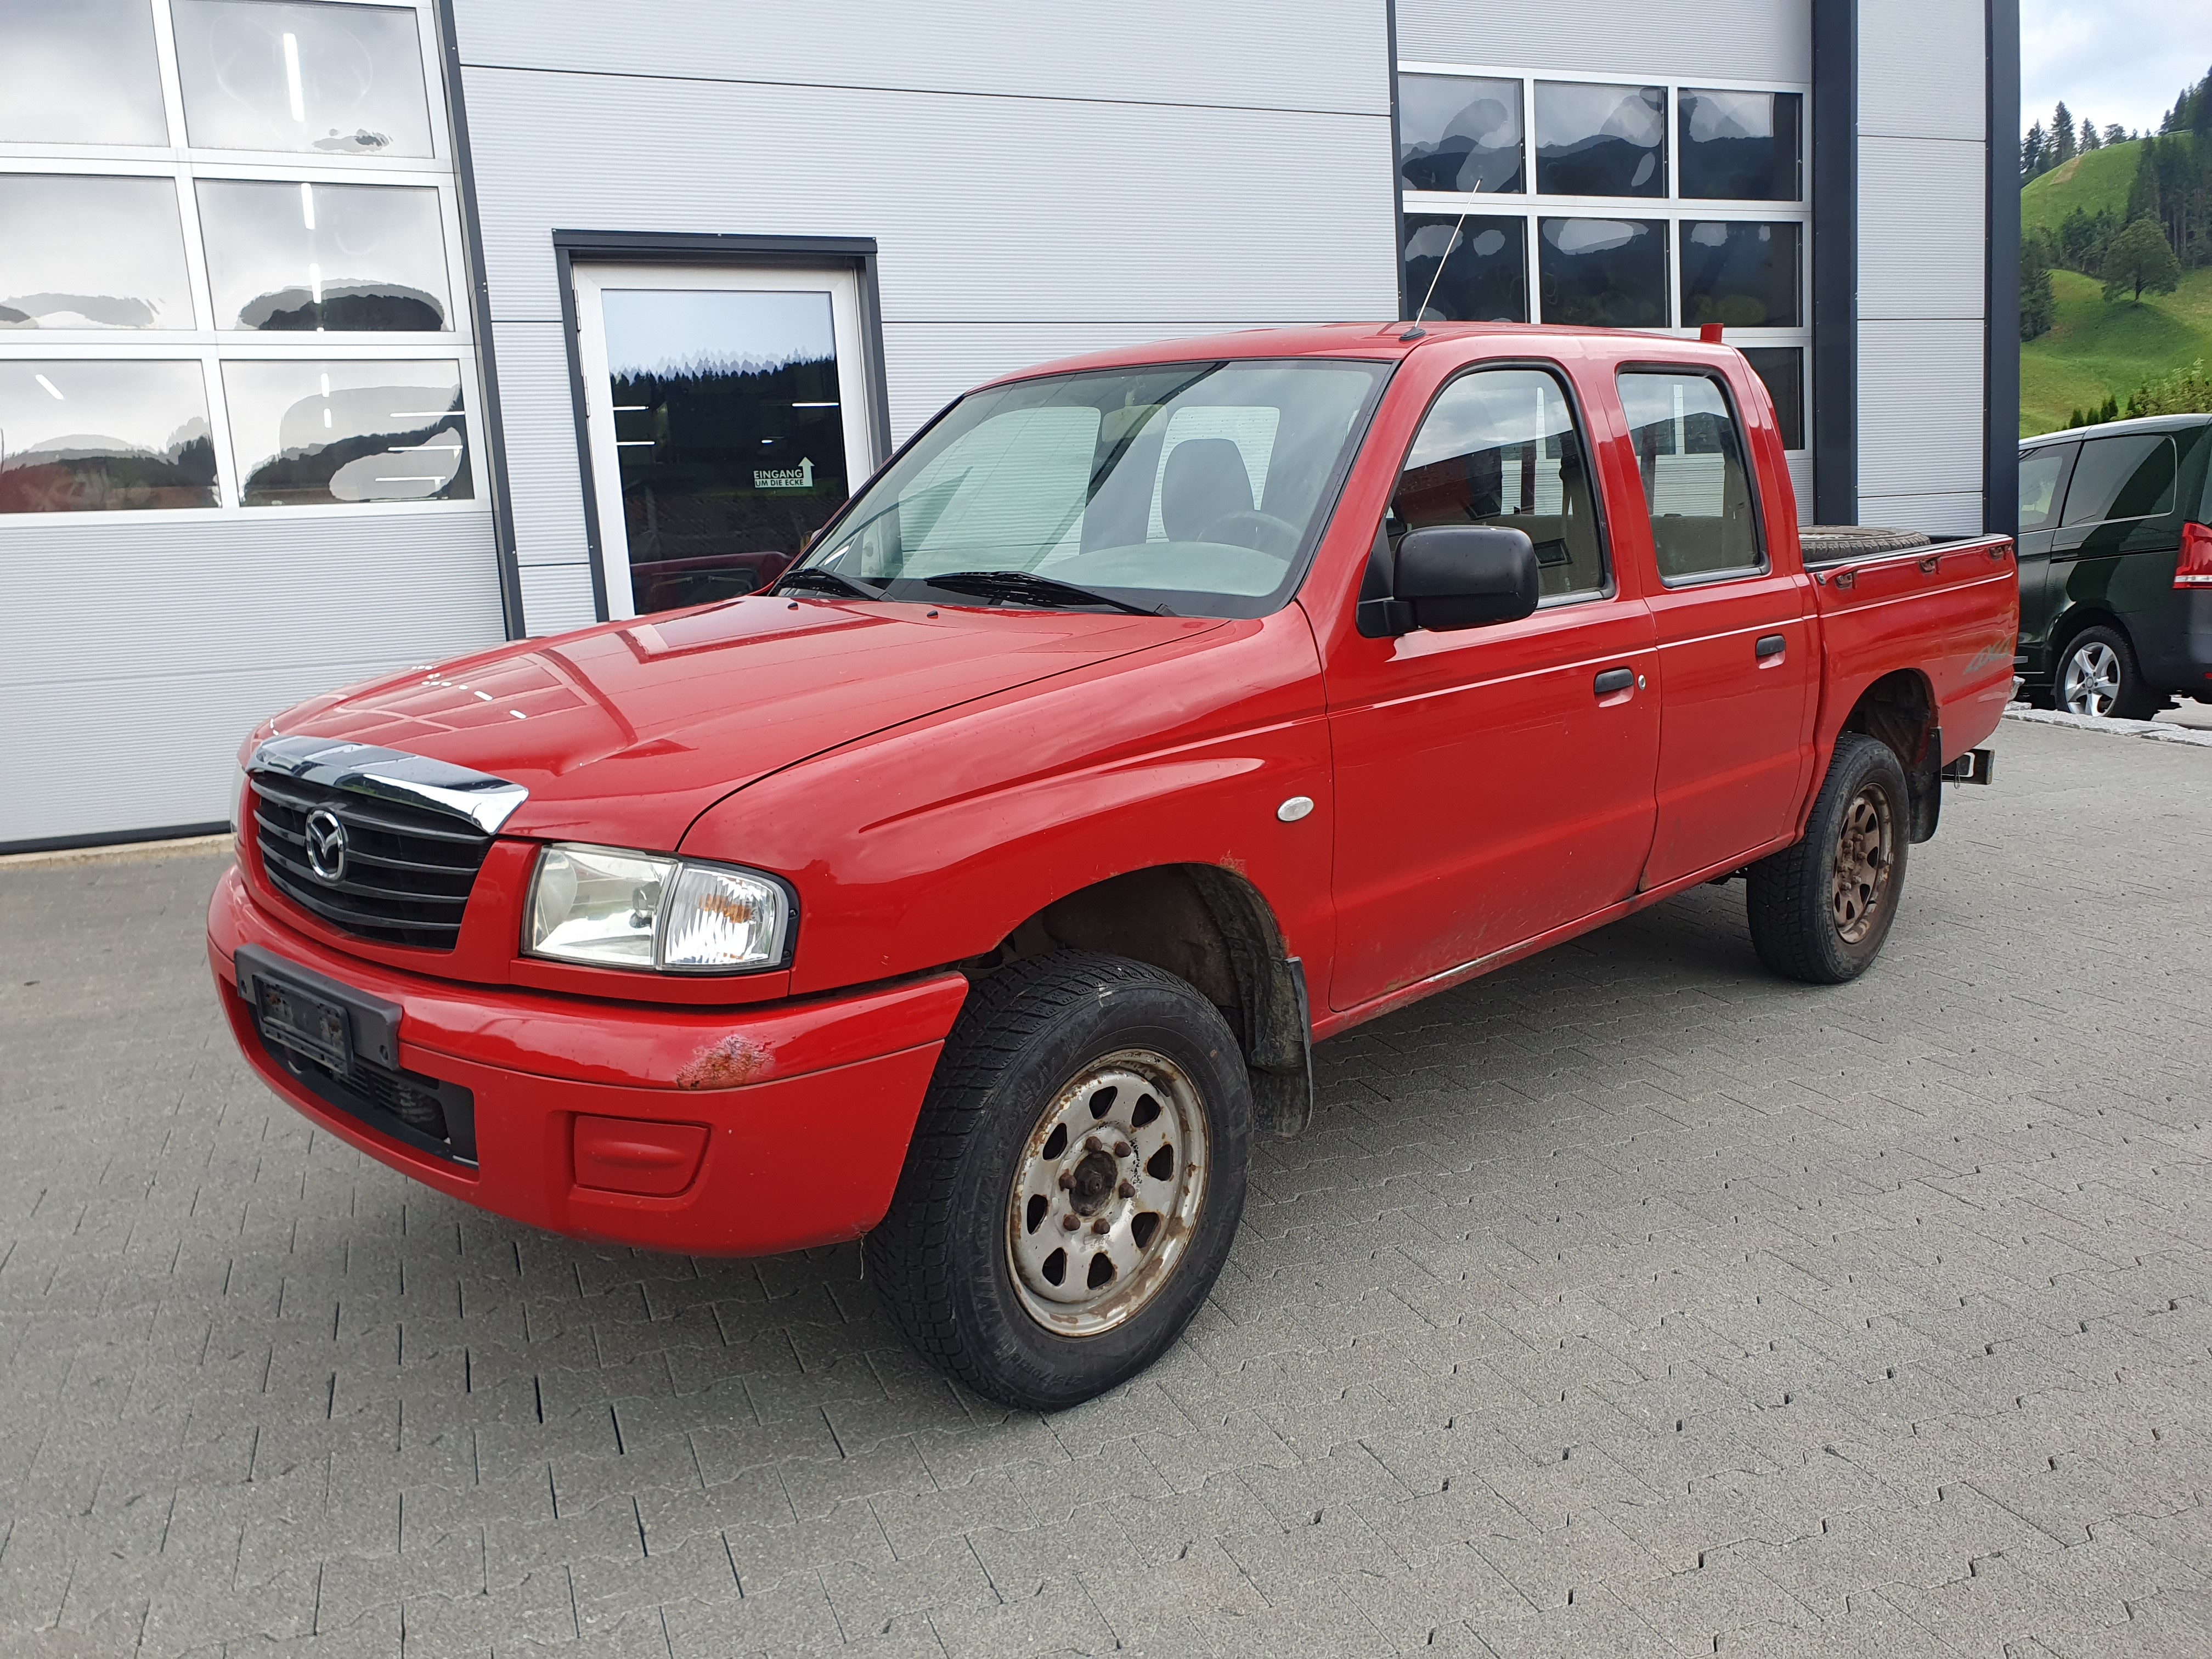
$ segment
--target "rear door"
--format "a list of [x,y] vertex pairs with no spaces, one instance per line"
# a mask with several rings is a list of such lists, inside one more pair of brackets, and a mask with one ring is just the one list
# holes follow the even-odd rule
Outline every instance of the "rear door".
[[1656,630],[1662,697],[1655,840],[1641,884],[1648,888],[1732,861],[1791,832],[1806,784],[1819,665],[1809,582],[1799,568],[1778,569],[1771,557],[1734,394],[1723,375],[1705,366],[1654,364],[1623,368],[1615,381],[1643,484],[1644,522],[1623,533],[1648,535],[1660,583],[1649,599]]
[[1650,842],[1658,730],[1650,618],[1636,588],[1616,580],[1595,500],[1588,433],[1559,366],[1548,362],[1475,366],[1447,382],[1432,402],[1405,461],[1381,535],[1387,554],[1412,527],[1484,523],[1523,528],[1537,548],[1542,600],[1534,615],[1497,626],[1347,641],[1334,652],[1328,672],[1337,830],[1334,882],[1340,926],[1330,1005],[1346,1009],[1535,938],[1630,896]]
[[2075,465],[2050,554],[2050,620],[2059,623],[2069,611],[2085,608],[2118,616],[2134,637],[2170,607],[2174,556],[2179,549],[2178,450],[2172,434],[2135,432],[2087,439]]

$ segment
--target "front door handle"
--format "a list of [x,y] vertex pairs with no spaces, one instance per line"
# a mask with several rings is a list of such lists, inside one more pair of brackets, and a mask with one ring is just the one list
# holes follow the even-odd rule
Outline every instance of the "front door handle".
[[1762,661],[1781,655],[1786,648],[1786,636],[1781,634],[1773,634],[1759,638],[1755,645],[1756,658]]
[[1632,669],[1626,667],[1617,667],[1598,672],[1594,679],[1594,692],[1601,698],[1630,690],[1637,683],[1637,676]]

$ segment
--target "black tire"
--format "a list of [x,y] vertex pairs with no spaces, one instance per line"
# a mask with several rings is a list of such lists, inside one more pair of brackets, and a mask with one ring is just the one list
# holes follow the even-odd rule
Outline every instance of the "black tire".
[[[887,1216],[864,1242],[866,1270],[908,1341],[933,1365],[986,1397],[1015,1407],[1047,1412],[1078,1404],[1138,1374],[1171,1345],[1206,1298],[1229,1252],[1244,1201],[1253,1109],[1243,1057],[1223,1016],[1188,982],[1150,965],[1100,953],[1061,951],[1015,963],[974,989],[942,1054]],[[1073,1335],[1044,1322],[1085,1317],[1039,1298],[1075,1292],[1070,1281],[1036,1282],[1050,1264],[1016,1267],[1017,1249],[1039,1249],[1073,1218],[1065,1239],[1092,1275],[1109,1249],[1144,1253],[1119,1290],[1109,1261],[1103,1320],[1120,1297],[1130,1304],[1115,1324]],[[1203,1117],[1184,1146],[1203,1147],[1201,1157],[1144,1159],[1155,1124],[1187,1121],[1194,1110]],[[1166,1103],[1144,1116],[1146,1093],[1086,1084],[1159,1060]],[[1138,1212],[1156,1182],[1181,1172],[1183,1209],[1146,1229]],[[1043,1224],[1016,1182],[1054,1166],[1062,1171]],[[1046,1126],[1071,1113],[1089,1114],[1105,1138],[1055,1144]],[[1095,1218],[1109,1218],[1111,1239],[1094,1242]],[[1103,1158],[1112,1168],[1103,1189],[1091,1164]]]
[[[1895,752],[1876,738],[1848,732],[1839,736],[1802,841],[1749,866],[1747,908],[1751,935],[1760,960],[1771,972],[1809,984],[1840,984],[1859,976],[1878,955],[1893,922],[1904,885],[1911,814],[1905,775]],[[1881,821],[1884,846],[1875,859],[1855,858],[1856,872],[1841,866],[1847,824],[1853,831],[1855,850],[1865,848],[1864,801]],[[1869,865],[1881,877],[1869,893],[1865,878]],[[1846,915],[1854,888],[1857,909]]]
[[[2055,706],[2066,712],[2118,719],[2148,720],[2164,705],[2164,696],[2147,684],[2130,641],[2118,629],[2100,625],[2090,627],[2071,639],[2057,660],[2054,674]],[[2078,678],[2072,678],[2077,667],[2081,671]]]
[[1801,526],[1799,534],[1803,561],[1811,567],[1850,559],[1905,551],[1933,544],[1929,535],[1914,531],[1850,526]]

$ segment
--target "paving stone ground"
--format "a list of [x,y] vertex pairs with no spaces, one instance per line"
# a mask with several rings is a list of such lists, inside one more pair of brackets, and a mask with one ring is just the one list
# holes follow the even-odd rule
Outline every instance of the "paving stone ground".
[[234,1056],[200,954],[200,906],[221,865],[206,857],[0,871],[0,1655],[47,1656],[862,1656],[1565,1654],[2165,1656],[2212,1653],[2212,750],[2005,723],[1998,786],[1950,792],[1942,835],[1912,855],[1908,903],[1880,965],[1854,987],[1816,991],[1764,977],[1744,936],[1741,887],[1709,889],[1324,1046],[1314,1130],[1261,1150],[1243,1231],[1213,1299],[1166,1360],[1118,1394],[1048,1419],[1001,1412],[936,1378],[902,1348],[849,1249],[756,1262],[707,1262],[586,1247],[490,1219],[391,1175],[279,1105]]

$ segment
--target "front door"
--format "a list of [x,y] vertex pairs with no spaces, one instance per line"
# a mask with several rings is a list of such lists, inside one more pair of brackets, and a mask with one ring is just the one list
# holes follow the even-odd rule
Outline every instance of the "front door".
[[1631,896],[1650,842],[1659,716],[1650,615],[1641,599],[1614,584],[1595,507],[1588,441],[1553,369],[1520,366],[1473,369],[1449,383],[1436,398],[1409,453],[1383,529],[1393,545],[1410,528],[1480,523],[1522,528],[1536,547],[1542,603],[1533,616],[1496,626],[1350,641],[1329,668],[1337,837],[1333,880],[1340,928],[1329,1002],[1344,1010],[1525,942]]
[[2051,630],[2059,595],[2053,586],[2051,552],[2068,483],[2079,447],[2075,444],[2054,444],[2021,450],[2019,461],[2019,519],[2016,545],[2021,607],[2020,647],[2015,661],[2015,672],[2040,672],[2055,666],[2047,659]]
[[849,270],[578,264],[574,267],[579,337],[601,569],[610,617],[619,618],[743,595],[769,582],[875,465],[856,277]]

